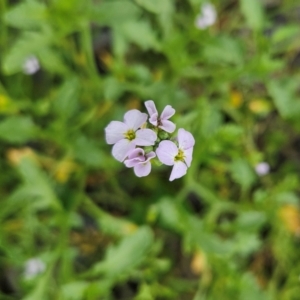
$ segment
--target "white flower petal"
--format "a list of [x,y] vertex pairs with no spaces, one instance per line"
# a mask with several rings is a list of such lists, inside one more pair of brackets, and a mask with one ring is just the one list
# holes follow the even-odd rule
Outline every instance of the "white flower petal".
[[124,160],[127,156],[130,150],[131,152],[135,147],[135,145],[133,141],[130,141],[126,139],[124,139],[119,141],[113,146],[112,150],[112,154],[115,159],[121,162],[125,161]]
[[173,108],[171,107],[173,106],[167,105],[164,109],[161,115],[161,120],[165,120],[170,118],[171,117],[175,114],[175,109]]
[[178,142],[179,148],[180,148],[185,150],[194,146],[195,142],[195,140],[192,134],[189,132],[181,128],[178,131]]
[[168,141],[162,141],[156,150],[156,154],[158,158],[163,164],[171,166],[174,165],[174,159],[177,154],[178,154],[178,149],[174,142]]
[[149,174],[151,171],[151,163],[149,162],[144,162],[146,163],[141,163],[137,164],[134,168],[134,172],[137,177],[143,177],[149,175]]
[[175,131],[176,127],[176,125],[172,122],[168,120],[163,120],[161,121],[162,125],[160,126],[159,127],[169,133],[171,133]]
[[148,117],[146,113],[142,113],[139,111],[135,109],[128,111],[124,116],[124,121],[130,129],[132,129],[136,131],[139,128],[146,122]]
[[173,181],[173,180],[181,177],[185,175],[187,171],[187,167],[184,162],[179,161],[177,162],[175,162],[170,176],[169,181]]
[[153,130],[149,129],[141,129],[136,132],[136,137],[134,140],[135,144],[138,146],[149,146],[154,145],[155,142],[157,138],[157,135]]
[[127,125],[125,123],[118,121],[111,121],[105,129],[106,138],[106,142],[109,144],[114,144],[123,139],[124,139],[124,133],[129,129]]
[[190,148],[186,150],[184,150],[185,160],[186,163],[188,167],[190,167],[192,159],[193,147]]
[[149,100],[145,102],[145,106],[148,112],[150,117],[155,114],[158,115],[158,112],[156,108],[155,104],[153,100]]

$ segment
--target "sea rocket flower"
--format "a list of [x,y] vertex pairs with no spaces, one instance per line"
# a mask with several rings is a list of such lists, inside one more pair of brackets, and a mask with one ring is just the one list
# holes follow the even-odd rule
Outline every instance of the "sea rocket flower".
[[155,103],[151,100],[145,101],[145,105],[150,117],[149,122],[153,125],[162,129],[169,133],[171,133],[175,131],[176,125],[172,122],[167,119],[171,118],[175,113],[175,109],[174,109],[169,105],[166,106],[163,111],[160,117],[158,116],[158,112],[156,108]]
[[143,177],[149,175],[149,174],[151,170],[151,164],[150,160],[156,156],[155,152],[152,151],[148,153],[145,153],[143,149],[139,148],[135,148],[135,149],[131,151],[128,155],[128,159],[124,161],[124,164],[129,168],[133,167],[134,168],[134,172],[137,177]]
[[217,13],[215,7],[215,6],[210,3],[204,3],[201,7],[201,13],[196,17],[195,26],[199,29],[205,29],[215,23],[217,18]]
[[257,174],[257,175],[262,176],[263,176],[269,173],[270,171],[270,165],[266,162],[262,162],[258,163],[255,167],[255,170]]
[[105,129],[106,136],[106,140],[108,144],[114,144],[112,150],[112,154],[117,160],[122,162],[126,157],[129,151],[133,150],[137,146],[149,146],[154,145],[157,138],[156,134],[153,130],[149,129],[138,129],[146,122],[147,118],[147,114],[141,112],[135,109],[134,109],[127,112],[124,116],[124,122],[116,121],[112,121]]
[[24,63],[22,67],[23,68],[23,72],[28,75],[32,75],[36,73],[40,68],[40,65],[38,59],[34,56],[33,55],[28,57],[27,58]]
[[190,167],[192,159],[193,147],[195,143],[194,138],[191,133],[181,128],[180,128],[178,132],[178,136],[177,138],[178,142],[178,146],[173,142],[168,140],[164,141],[161,141],[156,151],[157,156],[160,161],[165,164],[173,167],[169,180],[172,181],[177,178],[179,178],[185,175],[188,167]]
[[33,278],[42,273],[45,271],[46,267],[45,263],[40,259],[38,258],[32,258],[28,260],[25,263],[24,277],[28,280]]

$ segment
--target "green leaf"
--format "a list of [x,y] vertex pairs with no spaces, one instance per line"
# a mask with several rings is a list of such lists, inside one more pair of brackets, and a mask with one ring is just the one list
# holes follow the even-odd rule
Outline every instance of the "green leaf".
[[274,81],[270,81],[267,85],[268,90],[273,99],[275,105],[280,115],[284,118],[288,118],[297,117],[297,119],[300,115],[300,103],[296,98],[294,94],[295,87],[294,82],[290,81],[286,82],[272,80]]
[[0,139],[13,143],[23,143],[35,137],[37,132],[37,128],[33,122],[30,117],[20,116],[13,116],[5,119],[4,121],[0,122]]
[[37,1],[31,0],[27,0],[22,3],[22,2],[14,7],[6,13],[4,17],[4,21],[10,26],[22,29],[32,29],[40,26],[46,21],[47,17],[47,10],[45,4]]
[[155,32],[151,27],[149,23],[145,21],[138,21],[130,20],[122,25],[121,27],[119,26],[115,28],[115,30],[119,30],[124,36],[128,41],[134,43],[142,48],[143,50],[152,49],[158,50],[160,47],[156,36],[154,32]]
[[259,30],[263,28],[264,22],[264,14],[263,5],[261,0],[240,0],[240,4],[241,10],[244,16],[249,27],[254,30]]
[[86,290],[88,286],[88,283],[84,281],[75,281],[77,282],[73,282],[63,285],[62,287],[62,291],[63,299],[68,300],[80,300],[84,298],[84,295]]
[[59,89],[54,101],[53,104],[54,109],[59,116],[63,119],[67,119],[71,117],[76,111],[78,107],[79,88],[80,84],[79,80],[76,77],[67,79],[65,83]]
[[172,7],[171,2],[168,0],[135,0],[136,3],[145,9],[151,12],[156,13],[164,13],[170,11],[170,7]]
[[88,139],[84,136],[79,136],[74,143],[73,148],[73,152],[75,157],[84,163],[88,166],[95,167],[108,166],[107,161],[107,159],[104,153],[101,149],[97,147],[94,141]]
[[99,4],[92,6],[90,10],[89,15],[90,20],[99,24],[104,25],[111,25],[123,23],[124,21],[136,19],[140,13],[140,9],[130,1],[123,0],[121,1],[116,1],[102,2]]
[[242,48],[238,41],[233,39],[232,37],[226,36],[224,35],[214,39],[209,43],[206,44],[203,52],[205,59],[206,59],[213,63],[219,63],[242,64],[244,59]]
[[104,260],[93,267],[90,273],[94,275],[99,274],[105,274],[105,276],[113,280],[117,280],[122,278],[127,273],[133,270],[141,263],[146,259],[151,247],[153,243],[153,234],[151,230],[147,227],[142,227],[132,234],[122,239],[119,245],[109,247]]
[[237,159],[232,162],[232,163],[230,167],[231,174],[233,179],[239,184],[240,184],[243,189],[247,189],[251,187],[255,180],[255,177],[254,172],[246,160],[242,159]]
[[18,39],[4,58],[2,67],[4,72],[8,75],[13,74],[22,70],[23,65],[25,61],[29,56],[36,55],[38,56],[39,53],[49,46],[52,40],[52,34],[48,30],[44,32],[26,32]]

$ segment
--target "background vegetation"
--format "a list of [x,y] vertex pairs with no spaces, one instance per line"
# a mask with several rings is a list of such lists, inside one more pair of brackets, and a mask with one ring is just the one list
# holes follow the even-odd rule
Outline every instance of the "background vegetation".
[[[300,2],[293,0],[213,0],[217,13],[217,21],[203,30],[194,24],[201,11],[202,0],[45,0],[1,1],[0,38],[0,202],[0,298],[35,300],[58,299],[67,300],[120,299],[148,300],[157,299],[230,300],[300,299],[300,213],[299,208],[300,134]],[[111,120],[121,120],[127,110],[135,108],[145,112],[144,101],[152,98],[160,110],[169,103],[176,109],[175,124],[193,133],[196,141],[192,165],[185,177],[169,183],[169,168],[155,166],[148,177],[138,178],[110,155],[111,147],[105,143],[104,129]],[[24,65],[29,58],[37,60],[40,68],[30,76]],[[271,167],[262,174],[258,166],[264,161]]]

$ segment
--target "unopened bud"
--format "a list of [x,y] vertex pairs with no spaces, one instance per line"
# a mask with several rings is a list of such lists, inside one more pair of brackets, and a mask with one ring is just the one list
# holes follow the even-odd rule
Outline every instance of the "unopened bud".
[[149,153],[149,152],[153,151],[153,146],[146,146],[142,149],[144,149],[145,153]]
[[168,133],[164,131],[160,131],[158,134],[158,135],[161,140],[165,140],[169,138],[169,134]]

